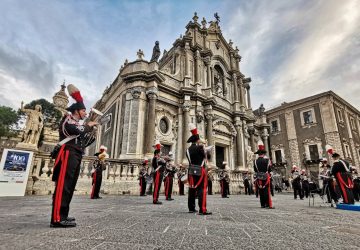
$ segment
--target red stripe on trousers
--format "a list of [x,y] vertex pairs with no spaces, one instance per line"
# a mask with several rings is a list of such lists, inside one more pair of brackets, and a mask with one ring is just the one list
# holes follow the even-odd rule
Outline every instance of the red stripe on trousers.
[[154,189],[155,187],[153,201],[156,202],[157,202],[158,187],[159,183],[158,184],[159,180],[160,174],[157,170],[155,178],[155,182]]
[[339,184],[341,189],[343,193],[344,203],[348,203],[348,199],[345,187],[344,182],[342,179],[340,172],[336,173],[336,176],[339,181]]
[[61,218],[60,213],[62,198],[63,189],[64,185],[64,181],[65,179],[69,153],[69,151],[64,151],[64,155],[62,152],[62,161],[60,173],[58,181],[57,186],[56,198],[54,206],[54,222],[60,222]]
[[[62,177],[62,173],[63,173],[65,157],[64,150],[60,153],[59,151],[58,161],[58,163],[61,157],[61,169],[58,177],[56,190],[54,206],[54,216],[53,221],[56,222],[60,221],[59,214],[59,201],[61,185],[63,179]],[[60,206],[61,204],[61,198],[60,200]]]
[[205,176],[204,182],[203,193],[202,207],[202,211],[203,213],[207,212],[206,205],[206,199],[207,183],[207,174],[205,169],[203,168],[202,168],[204,176]]
[[[56,183],[56,190],[54,203],[53,212],[53,221],[55,222],[57,212],[59,192],[58,193],[59,185],[59,181],[61,173],[60,171],[57,182]],[[66,144],[62,145],[56,159],[53,170],[53,174],[55,171],[55,169],[61,158],[61,165],[63,165],[64,157],[64,151],[65,145]]]
[[91,195],[91,198],[94,198],[94,195],[96,183],[96,176],[97,178],[96,170],[93,174],[93,183]]

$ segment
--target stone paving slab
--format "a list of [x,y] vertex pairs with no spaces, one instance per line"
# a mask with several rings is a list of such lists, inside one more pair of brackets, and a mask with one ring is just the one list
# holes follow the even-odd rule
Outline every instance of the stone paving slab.
[[274,197],[275,210],[260,209],[259,200],[253,196],[231,195],[229,199],[222,199],[219,195],[208,196],[208,209],[214,213],[210,216],[201,216],[187,212],[187,196],[174,196],[174,201],[163,201],[163,205],[153,205],[151,196],[144,197],[132,196],[106,196],[99,200],[90,200],[88,196],[75,196],[71,205],[70,215],[76,217],[78,227],[65,229],[49,227],[51,203],[51,196],[0,197],[0,249],[138,249],[293,249],[360,249],[360,212],[340,210],[326,206],[317,200],[314,207],[308,207],[308,201],[294,200],[291,194],[281,194]]

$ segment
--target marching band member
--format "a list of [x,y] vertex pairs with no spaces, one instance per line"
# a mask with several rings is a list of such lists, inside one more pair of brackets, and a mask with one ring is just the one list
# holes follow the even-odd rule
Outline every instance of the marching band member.
[[154,181],[153,200],[153,204],[162,204],[162,202],[158,201],[159,195],[160,190],[163,177],[164,170],[166,165],[166,162],[162,159],[160,157],[160,150],[162,145],[160,143],[158,139],[155,144],[155,147],[154,156],[152,160],[152,166],[154,173]]
[[319,161],[321,162],[321,166],[320,166],[322,169],[319,176],[322,181],[323,181],[322,194],[327,196],[327,202],[330,203],[331,203],[332,198],[337,204],[338,200],[337,195],[336,195],[334,187],[333,179],[331,176],[330,166],[329,166],[326,158],[323,158]]
[[173,182],[174,176],[176,172],[176,168],[175,167],[171,162],[173,158],[173,153],[171,152],[170,151],[168,155],[165,159],[166,163],[164,178],[165,196],[167,201],[175,200],[171,198],[171,197],[173,186]]
[[245,195],[251,195],[250,183],[249,177],[247,172],[244,172],[243,175],[243,182],[245,191]]
[[303,169],[302,168],[300,176],[302,184],[301,187],[302,185],[302,191],[306,198],[308,198],[310,190],[309,189],[309,181],[307,176],[306,171],[307,170]]
[[265,147],[262,141],[258,141],[258,150],[254,154],[258,154],[258,158],[254,161],[254,171],[256,174],[256,183],[260,197],[260,199],[261,207],[264,208],[268,207],[270,209],[274,208],[272,205],[272,201],[270,187],[270,183],[271,161],[265,156],[266,150],[265,152]]
[[221,190],[221,194],[222,198],[229,198],[228,195],[228,188],[229,176],[227,172],[227,162],[224,161],[222,164],[222,170],[220,170],[219,174],[219,178]]
[[139,174],[139,180],[140,192],[140,196],[146,196],[146,188],[147,184],[146,180],[148,176],[148,160],[149,159],[145,158],[140,169]]
[[97,158],[94,162],[94,171],[92,174],[92,186],[91,199],[100,199],[103,198],[99,196],[100,189],[102,181],[102,174],[103,170],[106,170],[105,159],[110,157],[109,156],[106,152],[108,148],[103,145],[101,145],[99,150],[100,151],[94,154]]
[[74,98],[76,102],[66,109],[72,114],[66,114],[61,120],[59,128],[59,135],[61,147],[57,155],[54,166],[52,180],[55,181],[55,189],[53,194],[51,222],[50,227],[76,227],[75,218],[71,217],[68,217],[69,211],[69,207],[78,178],[80,172],[80,168],[82,157],[85,148],[95,141],[95,138],[92,134],[94,127],[98,124],[92,120],[84,125],[80,124],[80,120],[86,119],[86,108],[79,90],[74,85],[70,84],[67,88],[70,95]]
[[292,185],[294,192],[294,199],[297,199],[298,194],[300,198],[302,201],[303,199],[303,194],[301,184],[300,173],[297,167],[298,166],[293,165],[291,172],[292,176]]
[[186,141],[191,144],[186,153],[189,162],[188,177],[189,184],[188,205],[189,212],[192,213],[196,212],[195,201],[195,196],[197,193],[198,199],[199,211],[199,215],[208,215],[213,214],[207,210],[206,205],[207,176],[207,172],[205,163],[207,159],[206,158],[205,149],[204,145],[199,145],[200,139],[197,129],[194,124],[189,124],[190,129],[192,136]]
[[182,165],[181,163],[179,166],[179,171],[177,173],[178,183],[179,191],[179,195],[185,195],[184,192],[184,184],[181,180],[182,177],[186,174],[186,170],[185,169]]
[[351,175],[349,163],[341,159],[339,154],[333,151],[333,150],[330,145],[326,145],[326,150],[332,157],[334,161],[334,163],[332,167],[331,174],[334,175],[338,185],[340,189],[341,195],[343,199],[343,203],[348,204],[354,204],[354,196],[352,191],[353,189],[353,183]]

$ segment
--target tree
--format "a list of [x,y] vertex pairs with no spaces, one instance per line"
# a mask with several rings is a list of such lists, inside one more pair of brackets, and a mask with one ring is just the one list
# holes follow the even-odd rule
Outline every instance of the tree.
[[16,111],[9,107],[5,106],[0,106],[0,136],[6,136],[8,137],[15,136],[17,132],[13,129],[16,127],[20,117],[18,113]]

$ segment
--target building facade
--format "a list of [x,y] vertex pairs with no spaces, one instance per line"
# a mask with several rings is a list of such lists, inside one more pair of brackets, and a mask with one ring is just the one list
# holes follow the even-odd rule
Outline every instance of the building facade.
[[260,137],[266,142],[268,137],[266,119],[258,119],[254,116],[251,105],[250,90],[251,79],[245,76],[240,70],[241,57],[238,49],[233,47],[233,41],[226,41],[222,34],[219,24],[219,19],[208,23],[204,17],[200,24],[196,12],[193,18],[187,25],[185,34],[176,39],[171,49],[165,50],[159,62],[155,61],[146,61],[140,49],[138,53],[138,60],[131,62],[126,62],[121,68],[113,83],[105,90],[101,98],[94,107],[111,117],[110,121],[99,128],[96,144],[89,151],[90,156],[102,144],[107,146],[111,159],[141,159],[152,156],[154,142],[157,138],[164,146],[162,150],[165,154],[169,151],[175,152],[175,164],[187,164],[185,153],[189,145],[186,141],[190,135],[188,124],[195,123],[201,136],[207,139],[209,145],[214,145],[213,156],[210,164],[220,166],[223,161],[227,161],[232,171],[245,171],[249,164],[251,152],[256,151],[256,144]]
[[[288,175],[293,164],[306,169],[311,173],[313,177],[317,177],[319,170],[319,159],[325,157],[329,158],[325,149],[326,144],[330,145],[346,160],[355,166],[360,166],[360,111],[347,102],[332,91],[328,91],[323,93],[288,103],[284,103],[280,106],[266,111],[267,121],[270,125],[270,143],[271,155],[275,168],[284,175]],[[333,159],[329,159],[330,163]]]

